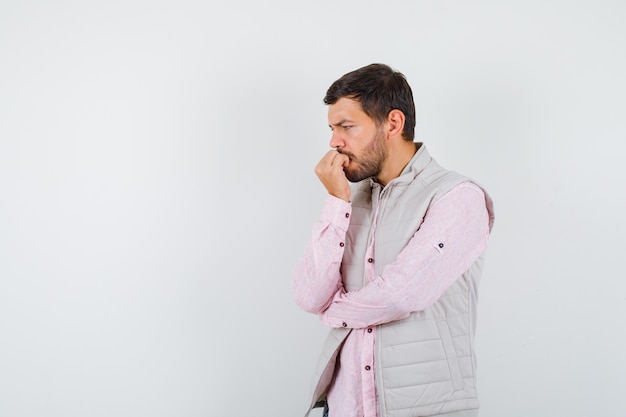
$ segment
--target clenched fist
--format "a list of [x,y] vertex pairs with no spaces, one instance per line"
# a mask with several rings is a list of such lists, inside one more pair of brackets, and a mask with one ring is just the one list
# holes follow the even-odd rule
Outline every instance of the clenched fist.
[[322,183],[327,190],[329,194],[349,202],[351,193],[348,181],[343,170],[348,165],[349,161],[349,157],[334,150],[331,150],[322,158],[315,168],[315,172]]

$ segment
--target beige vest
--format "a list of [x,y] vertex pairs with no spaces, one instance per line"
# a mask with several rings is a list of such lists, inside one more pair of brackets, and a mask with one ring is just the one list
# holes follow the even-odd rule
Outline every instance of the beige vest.
[[[377,390],[381,417],[411,417],[440,415],[464,417],[477,415],[478,403],[475,381],[476,361],[473,341],[476,319],[477,290],[482,268],[482,255],[451,286],[430,308],[410,314],[406,319],[377,326],[375,354]],[[471,180],[454,172],[443,169],[431,157],[423,144],[399,177],[390,182],[384,189],[371,179],[356,183],[352,191],[352,212],[341,269],[345,289],[349,291],[365,286],[365,256],[375,215],[377,219],[374,247],[376,274],[381,274],[386,265],[392,262],[418,229],[429,207],[439,198],[459,184]],[[311,408],[324,399],[331,382],[338,353],[351,329],[331,329],[318,363]],[[493,206],[490,198],[485,193],[491,228],[493,221]]]

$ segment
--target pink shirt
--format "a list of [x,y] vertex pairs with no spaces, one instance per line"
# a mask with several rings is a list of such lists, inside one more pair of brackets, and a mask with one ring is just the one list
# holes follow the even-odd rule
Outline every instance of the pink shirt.
[[[293,282],[294,297],[298,305],[305,310],[319,315],[322,323],[330,327],[348,327],[353,329],[343,345],[332,385],[328,393],[329,417],[375,417],[379,416],[376,392],[374,362],[374,350],[377,325],[405,318],[413,311],[420,311],[432,305],[446,290],[476,259],[486,248],[489,232],[489,223],[483,190],[467,181],[455,187],[430,207],[419,229],[393,262],[385,267],[381,275],[376,276],[374,268],[374,233],[367,249],[365,271],[368,284],[361,289],[349,292],[344,291],[340,269],[344,242],[351,212],[351,204],[329,195],[320,219],[314,227],[312,239],[297,264]],[[446,242],[444,250],[438,247],[439,242]]]

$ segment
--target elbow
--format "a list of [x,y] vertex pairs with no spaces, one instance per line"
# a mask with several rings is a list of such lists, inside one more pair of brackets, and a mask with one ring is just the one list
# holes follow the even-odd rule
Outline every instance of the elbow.
[[298,307],[307,312],[314,314],[322,314],[329,306],[337,289],[332,287],[322,286],[309,279],[309,274],[296,273],[292,282],[292,292],[294,301]]
[[294,291],[294,299],[297,306],[303,310],[309,313],[316,314],[322,314],[328,307],[329,302],[326,300],[319,300],[314,297],[310,294],[300,294],[296,291]]

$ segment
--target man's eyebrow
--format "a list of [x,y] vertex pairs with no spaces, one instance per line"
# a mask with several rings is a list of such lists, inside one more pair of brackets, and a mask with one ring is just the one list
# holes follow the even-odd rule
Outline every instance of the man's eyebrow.
[[346,123],[355,123],[351,120],[347,119],[342,119],[342,120],[333,124],[329,124],[329,127],[338,126],[340,126]]

